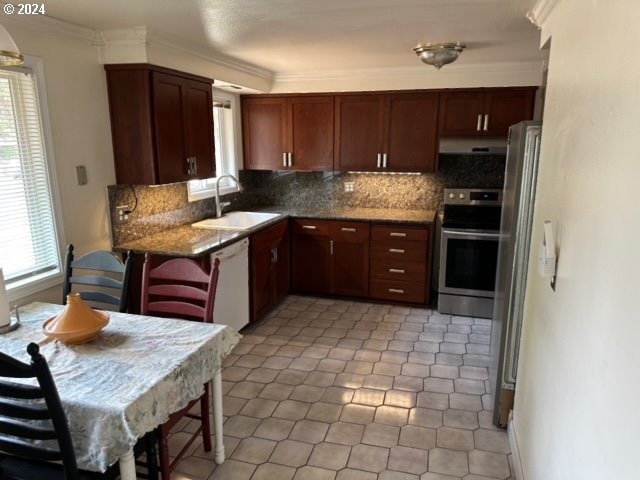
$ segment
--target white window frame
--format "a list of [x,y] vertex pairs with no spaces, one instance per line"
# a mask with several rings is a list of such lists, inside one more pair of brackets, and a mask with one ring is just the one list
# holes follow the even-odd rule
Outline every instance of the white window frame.
[[55,162],[46,89],[43,59],[29,55],[24,55],[24,67],[30,69],[34,75],[40,112],[47,177],[49,188],[54,226],[56,234],[59,270],[54,272],[49,272],[6,284],[8,300],[11,303],[28,296],[62,284],[64,276],[63,253],[64,245],[66,244],[63,226],[61,205],[55,166]]
[[[221,102],[228,102],[231,107],[231,124],[232,128],[224,130],[222,137],[216,136],[216,154],[218,154],[220,147],[217,139],[221,142],[226,153],[223,158],[223,165],[219,165],[216,160],[216,177],[206,179],[189,181],[187,184],[188,201],[191,202],[213,197],[215,196],[215,187],[218,177],[224,174],[230,174],[238,178],[239,165],[242,157],[241,144],[240,140],[241,138],[240,105],[239,96],[229,92],[223,91],[214,87],[212,90],[212,98],[214,103]],[[220,196],[239,191],[238,185],[228,179],[223,179],[220,184]]]

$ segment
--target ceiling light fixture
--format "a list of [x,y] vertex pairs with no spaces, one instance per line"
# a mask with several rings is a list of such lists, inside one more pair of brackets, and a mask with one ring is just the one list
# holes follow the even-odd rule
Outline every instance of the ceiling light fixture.
[[456,42],[446,42],[442,43],[430,43],[420,44],[413,48],[413,50],[423,63],[434,66],[436,69],[440,69],[444,65],[454,62],[459,57],[466,45]]
[[0,66],[14,66],[24,64],[24,58],[20,53],[15,43],[5,28],[0,25]]

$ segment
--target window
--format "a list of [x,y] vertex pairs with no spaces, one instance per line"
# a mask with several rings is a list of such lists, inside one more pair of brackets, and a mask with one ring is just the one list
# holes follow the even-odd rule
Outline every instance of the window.
[[[200,180],[193,180],[188,182],[188,200],[193,201],[213,197],[215,193],[216,178],[226,174],[231,174],[237,178],[238,173],[237,160],[239,156],[236,149],[236,125],[237,119],[234,114],[238,100],[237,96],[225,92],[221,92],[214,89],[213,99],[214,142],[215,150],[216,172],[217,177]],[[237,185],[226,177],[220,181],[220,194],[226,194],[238,191]]]
[[61,270],[59,232],[56,227],[56,217],[52,195],[52,174],[43,121],[44,101],[39,95],[41,72],[41,63],[29,62],[34,68],[0,68],[0,205],[0,262],[11,299],[22,296],[59,282],[62,276]]

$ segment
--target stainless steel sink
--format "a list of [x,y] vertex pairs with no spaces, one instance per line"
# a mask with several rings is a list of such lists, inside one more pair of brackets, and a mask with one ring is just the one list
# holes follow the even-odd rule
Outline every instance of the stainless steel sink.
[[255,212],[234,211],[217,218],[208,219],[192,224],[193,228],[231,230],[242,231],[251,229],[274,219],[282,216],[282,214],[275,213]]

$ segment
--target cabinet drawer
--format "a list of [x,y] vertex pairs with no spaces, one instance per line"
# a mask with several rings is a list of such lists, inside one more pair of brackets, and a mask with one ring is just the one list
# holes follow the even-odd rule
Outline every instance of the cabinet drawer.
[[323,235],[325,236],[329,234],[330,227],[330,223],[326,221],[322,220],[308,219],[293,219],[291,224],[292,234],[317,235]]
[[397,281],[420,282],[425,282],[425,263],[387,260],[378,260],[371,261],[371,278],[377,279]]
[[370,295],[372,298],[395,301],[400,301],[418,303],[424,303],[426,298],[425,295],[425,282],[407,282],[386,280],[372,279],[370,283]]
[[331,221],[329,227],[331,236],[346,239],[346,240],[351,239],[368,240],[370,233],[370,228],[369,224],[360,222],[351,222]]
[[426,228],[404,227],[374,225],[371,228],[371,238],[376,239],[383,240],[387,239],[392,240],[399,240],[420,241],[424,242],[428,240],[429,234],[429,230]]
[[425,262],[427,250],[426,244],[418,242],[395,240],[374,240],[371,245],[371,258],[375,259],[395,261],[400,261]]

